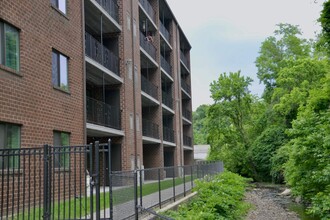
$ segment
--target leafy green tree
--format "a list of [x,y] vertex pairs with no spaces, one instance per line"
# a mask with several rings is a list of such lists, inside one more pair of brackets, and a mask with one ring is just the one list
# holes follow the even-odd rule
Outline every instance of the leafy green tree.
[[197,144],[207,144],[207,131],[206,126],[207,116],[207,112],[209,108],[209,106],[207,105],[200,105],[193,113],[193,125],[194,139],[194,143]]
[[241,76],[240,70],[237,72],[231,72],[228,74],[224,73],[220,75],[217,81],[213,81],[210,86],[211,96],[215,103],[210,107],[208,115],[208,140],[211,145],[210,159],[220,159],[224,161],[227,168],[232,171],[247,175],[253,169],[253,165],[249,163],[246,152],[248,149],[250,144],[248,135],[246,131],[246,126],[248,125],[249,117],[251,110],[251,104],[253,99],[247,87],[252,83],[252,78]]
[[257,74],[260,81],[264,83],[265,86],[264,97],[267,102],[270,102],[271,97],[273,92],[273,88],[276,87],[276,82],[278,74],[282,68],[286,67],[287,63],[287,60],[296,60],[302,58],[311,57],[312,46],[313,44],[309,41],[305,39],[301,38],[302,33],[298,27],[290,24],[278,24],[278,29],[274,31],[274,36],[268,37],[262,44],[259,53],[259,55],[256,59],[255,63],[258,70]]

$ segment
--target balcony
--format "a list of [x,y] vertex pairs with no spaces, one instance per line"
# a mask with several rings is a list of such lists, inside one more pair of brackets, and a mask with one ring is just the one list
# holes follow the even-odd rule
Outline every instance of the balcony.
[[184,64],[189,71],[190,69],[190,64],[187,58],[181,50],[180,53],[180,58],[181,60]]
[[170,34],[169,32],[161,21],[159,22],[160,26],[160,31],[161,33],[168,43],[170,43]]
[[164,141],[171,142],[171,143],[175,143],[174,138],[174,130],[170,128],[166,127],[163,127],[163,137]]
[[163,91],[162,94],[162,103],[164,104],[171,109],[173,109],[173,99],[171,95],[166,93],[166,92]]
[[139,0],[140,3],[142,7],[146,12],[147,14],[156,25],[156,13],[154,9],[152,7],[148,0]]
[[147,120],[148,119],[143,119],[142,122],[142,128],[143,136],[151,137],[152,138],[159,139],[159,125],[156,124],[151,121]]
[[140,45],[151,57],[152,58],[156,61],[156,51],[157,51],[155,47],[151,42],[146,40],[146,36],[141,32],[140,33]]
[[141,76],[141,87],[142,91],[146,93],[157,100],[158,100],[158,87],[152,83],[145,77],[142,74]]
[[172,74],[172,67],[166,60],[163,56],[160,56],[161,64],[161,66],[166,72],[167,73],[172,77],[173,77]]
[[118,23],[119,23],[119,19],[118,10],[119,8],[116,0],[96,0],[96,1],[110,16]]
[[192,115],[191,111],[184,109],[182,109],[182,113],[183,117],[189,120],[190,122],[192,119]]
[[119,58],[112,52],[93,37],[88,33],[86,31],[85,36],[85,44],[86,56],[87,56],[108,69],[117,75],[120,76],[119,71]]
[[182,78],[181,80],[181,86],[184,91],[188,94],[190,95],[191,93],[191,89],[190,85],[186,83]]
[[192,147],[192,138],[188,136],[184,135],[183,136],[183,145],[186,146]]
[[87,122],[90,123],[104,126],[120,130],[121,128],[120,114],[119,107],[115,108],[105,103],[89,97],[87,97]]

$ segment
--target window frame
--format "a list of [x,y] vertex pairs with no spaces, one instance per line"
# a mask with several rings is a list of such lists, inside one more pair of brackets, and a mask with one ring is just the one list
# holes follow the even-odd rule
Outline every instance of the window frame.
[[[51,0],[51,5],[57,9],[59,11],[65,15],[67,15],[67,11],[68,7],[67,5],[68,1],[66,0]],[[64,2],[64,8],[62,8],[60,7],[62,2],[63,4]]]
[[[65,170],[70,170],[70,162],[71,158],[70,151],[70,133],[68,132],[66,132],[54,130],[53,133],[53,145],[54,143],[53,150],[53,164],[54,168],[58,170],[62,170],[67,171]],[[67,135],[68,137],[68,143],[63,143],[62,135]],[[60,137],[60,144],[57,144],[55,143],[59,141],[55,139],[59,137]]]
[[[3,129],[3,141],[4,143],[2,147],[0,142],[0,149],[9,152],[6,154],[16,154],[18,155],[7,156],[7,159],[6,157],[4,161],[0,155],[0,170],[16,170],[20,169],[20,157],[19,157],[21,146],[21,125],[10,123],[0,121],[0,125],[4,126]],[[12,147],[14,146],[8,147],[8,145],[9,129],[13,129],[8,127],[16,127],[17,130],[18,128],[17,147]],[[1,129],[0,127],[0,137],[1,135]]]
[[[69,57],[58,51],[56,49],[52,49],[52,83],[53,87],[61,90],[66,92],[70,92],[69,79]],[[66,72],[66,76],[65,79],[66,85],[62,86],[62,74],[65,74],[61,71],[65,69],[62,66],[61,58],[65,58],[66,64],[65,62],[66,68],[65,67]],[[56,57],[56,64],[54,64],[54,54]],[[56,65],[56,69],[55,68],[54,70],[54,65]],[[56,80],[54,83],[54,79]],[[55,69],[56,70],[56,74],[55,71]],[[54,76],[55,73],[56,75]]]
[[[0,20],[0,65],[2,65],[16,72],[19,72],[20,70],[20,30],[16,27],[4,21]],[[7,56],[6,52],[8,48],[7,47],[7,39],[6,32],[7,34],[7,29],[10,29],[15,30],[15,49],[15,66],[14,68],[10,66],[7,62]]]

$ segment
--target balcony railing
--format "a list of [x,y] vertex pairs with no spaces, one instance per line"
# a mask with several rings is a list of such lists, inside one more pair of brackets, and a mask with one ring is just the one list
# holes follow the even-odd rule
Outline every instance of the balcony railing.
[[191,92],[191,88],[190,85],[186,83],[183,79],[181,79],[181,83],[182,89],[188,93],[190,96]]
[[117,3],[117,0],[96,0],[97,3],[102,6],[107,13],[114,19],[115,19],[117,23],[119,23],[119,19],[118,12],[119,7]]
[[142,91],[143,91],[157,100],[158,100],[158,87],[152,83],[145,77],[142,74],[141,76],[141,87]]
[[147,13],[154,23],[156,23],[156,13],[154,9],[152,7],[148,0],[139,0],[140,3],[144,9]]
[[184,146],[188,146],[192,147],[192,138],[188,136],[184,135],[183,136],[183,144]]
[[86,31],[85,36],[85,43],[86,55],[97,62],[105,67],[114,73],[119,76],[119,58],[112,52],[93,37],[88,33]]
[[174,130],[170,128],[166,127],[163,127],[163,139],[166,141],[173,143],[175,143],[174,138]]
[[192,115],[191,111],[184,109],[182,109],[182,113],[183,117],[184,117],[190,121],[191,121],[192,117]]
[[145,136],[153,138],[159,139],[159,125],[155,123],[153,123],[153,122],[146,119],[143,119],[142,122],[143,136]]
[[163,36],[164,36],[168,43],[170,43],[170,34],[169,32],[161,21],[159,22],[160,26],[160,31]]
[[171,109],[173,109],[173,99],[171,95],[166,93],[167,92],[162,91],[162,103],[164,104]]
[[180,58],[181,60],[185,65],[189,70],[190,68],[190,64],[187,58],[181,50],[180,53]]
[[172,67],[166,60],[163,56],[160,56],[161,62],[161,66],[171,77],[172,75]]
[[119,107],[115,108],[105,103],[89,97],[87,97],[87,121],[90,123],[96,124],[116,129],[120,130],[121,128],[120,114]]
[[147,40],[145,35],[141,32],[140,33],[140,44],[143,49],[155,60],[156,60],[156,51],[157,51],[155,47],[151,42]]

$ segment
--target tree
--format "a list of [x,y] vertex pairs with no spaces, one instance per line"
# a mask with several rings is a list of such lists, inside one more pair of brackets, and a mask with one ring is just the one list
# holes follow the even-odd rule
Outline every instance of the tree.
[[207,114],[209,107],[208,105],[200,105],[193,113],[193,125],[194,139],[194,143],[197,144],[207,144],[207,135],[206,124]]
[[264,83],[265,85],[264,97],[267,102],[270,102],[274,87],[276,87],[276,82],[278,74],[282,68],[287,67],[287,60],[296,60],[302,58],[310,57],[312,49],[312,43],[309,41],[300,37],[302,33],[298,27],[290,24],[278,24],[278,29],[274,31],[274,35],[267,38],[262,44],[259,53],[259,55],[256,59],[255,63],[258,70],[257,74],[260,81]]
[[249,162],[246,156],[246,152],[249,147],[249,138],[245,128],[248,123],[251,104],[253,99],[247,87],[252,83],[252,78],[241,76],[240,70],[239,72],[231,72],[228,74],[224,73],[220,75],[217,81],[213,81],[210,86],[211,96],[215,103],[210,107],[208,115],[208,140],[211,145],[210,159],[220,159],[224,161],[227,168],[232,171],[247,175],[253,167]]

